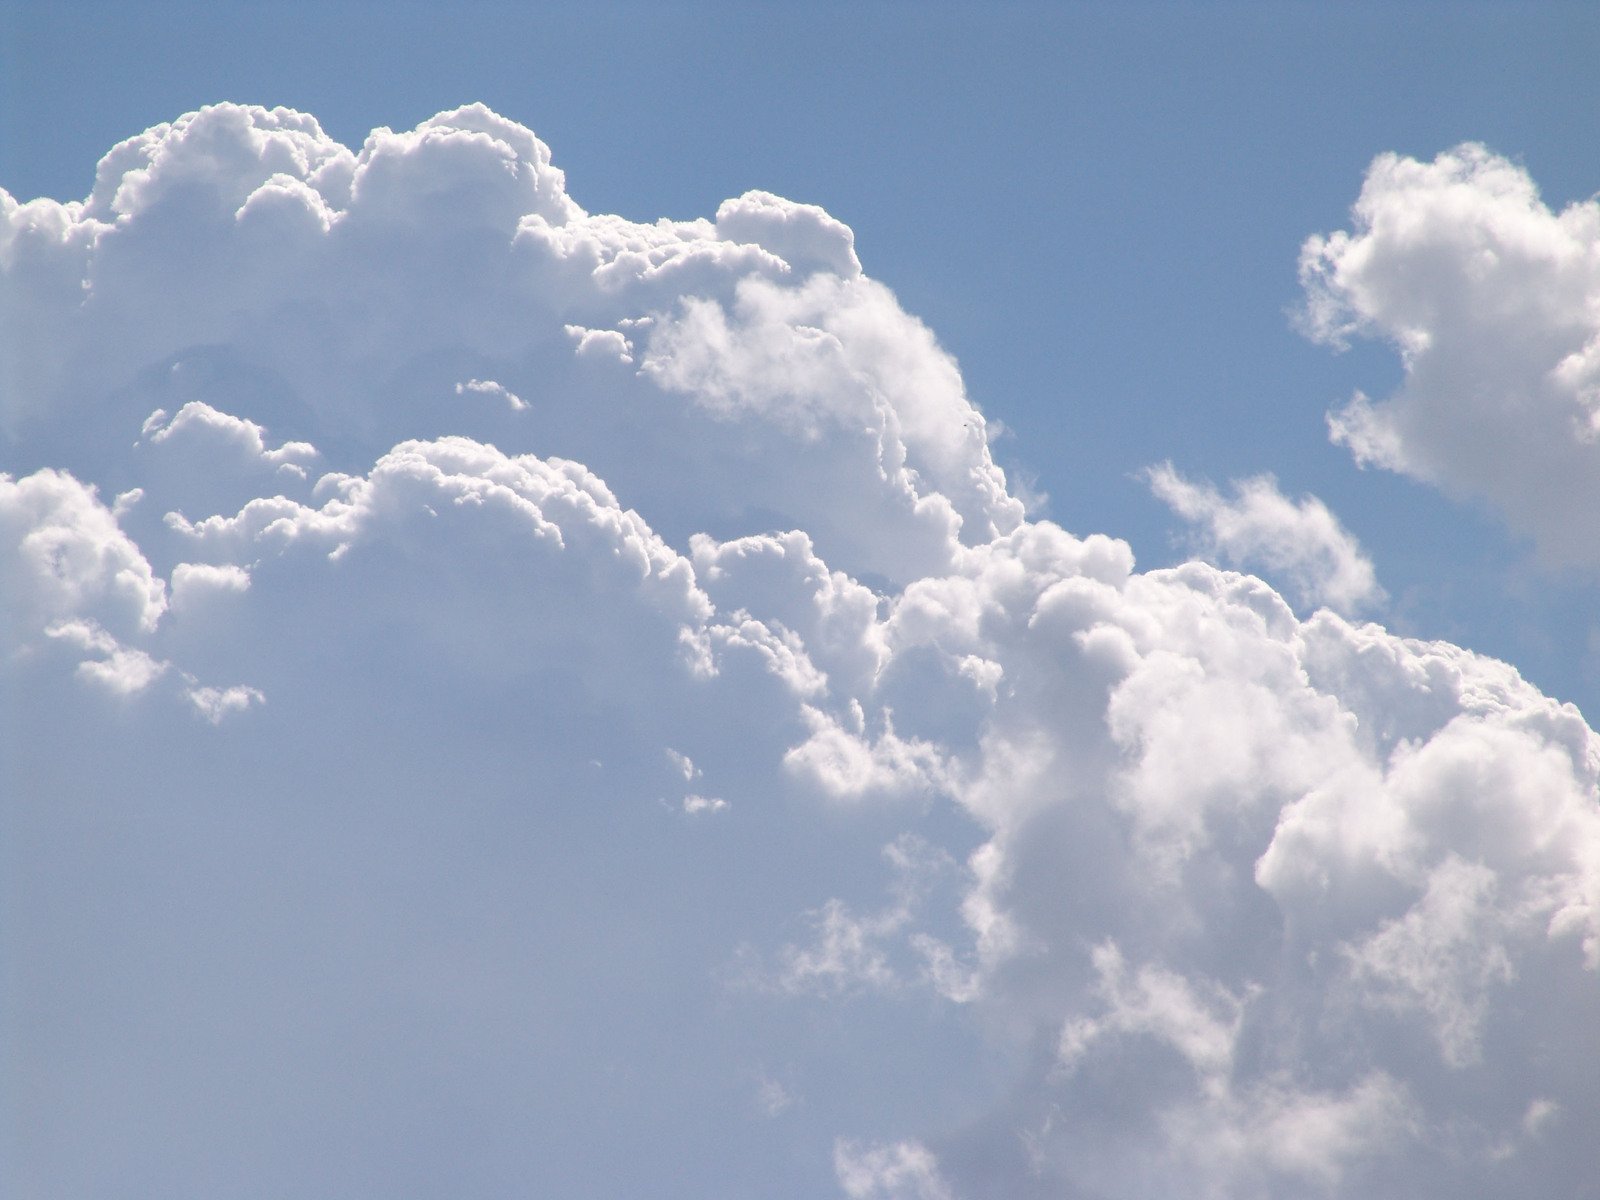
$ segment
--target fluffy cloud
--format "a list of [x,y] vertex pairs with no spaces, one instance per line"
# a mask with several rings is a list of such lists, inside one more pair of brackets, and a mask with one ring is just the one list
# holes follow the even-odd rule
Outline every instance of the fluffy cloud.
[[1254,566],[1279,579],[1303,605],[1327,605],[1347,615],[1381,601],[1384,593],[1377,583],[1373,567],[1356,540],[1317,497],[1307,496],[1296,502],[1282,495],[1273,476],[1264,475],[1233,483],[1234,499],[1226,499],[1213,487],[1183,479],[1168,462],[1150,470],[1147,477],[1154,494],[1195,527],[1202,551],[1238,567]]
[[890,1145],[864,1147],[847,1140],[841,1140],[835,1147],[835,1167],[844,1193],[853,1200],[949,1200],[952,1193],[939,1175],[936,1161],[924,1146],[915,1142],[901,1142]]
[[44,470],[19,480],[0,475],[0,518],[5,554],[7,628],[12,637],[25,639],[59,619],[84,619],[115,630],[125,636],[155,628],[167,606],[166,589],[138,548],[121,530],[116,513],[101,502],[94,489],[63,472]]
[[[221,105],[146,132],[109,153],[85,202],[0,200],[6,355],[0,512],[7,620],[6,873],[22,897],[0,930],[24,986],[0,999],[30,1133],[0,1172],[16,1192],[85,1195],[113,1180],[176,1196],[225,1191],[496,1194],[534,1175],[564,1195],[707,1194],[906,1196],[1578,1195],[1592,1177],[1600,962],[1600,738],[1504,664],[1320,611],[1301,617],[1264,581],[1203,563],[1139,573],[1126,543],[1028,519],[987,451],[986,426],[934,336],[861,270],[850,231],[821,210],[752,191],[703,220],[642,225],[583,211],[534,135],[476,105],[347,150],[303,114]],[[1354,607],[1377,595],[1359,550],[1323,507],[1254,480],[1228,499],[1164,470],[1153,481],[1222,556],[1277,572],[1307,601]]]
[[1306,325],[1312,336],[1339,346],[1352,336],[1382,337],[1401,353],[1406,381],[1396,395],[1376,402],[1359,393],[1329,416],[1330,432],[1362,463],[1394,470],[1437,485],[1453,496],[1486,502],[1555,564],[1593,566],[1600,522],[1600,448],[1600,203],[1589,199],[1553,213],[1521,166],[1470,143],[1425,162],[1389,154],[1374,161],[1353,212],[1353,229],[1308,239],[1299,266],[1307,292]]

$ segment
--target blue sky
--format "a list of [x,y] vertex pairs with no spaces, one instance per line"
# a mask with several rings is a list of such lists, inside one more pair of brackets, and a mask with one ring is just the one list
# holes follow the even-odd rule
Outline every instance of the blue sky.
[[[267,114],[212,117],[138,152],[174,164],[94,211],[8,207],[4,326],[7,597],[5,1051],[21,1081],[0,1092],[7,1183],[32,1195],[314,1195],[1208,1196],[1581,1194],[1593,1166],[1598,849],[1592,721],[1600,703],[1589,448],[1561,405],[1593,411],[1597,162],[1599,17],[1589,5],[176,5],[6,4],[0,9],[0,183],[16,201],[84,199],[111,146],[219,101],[311,113],[325,137]],[[1362,324],[1344,351],[1307,333],[1307,298]],[[1336,445],[1327,420],[1361,391],[1380,415]],[[1306,240],[1333,234],[1320,278],[1308,291],[1296,273]]]

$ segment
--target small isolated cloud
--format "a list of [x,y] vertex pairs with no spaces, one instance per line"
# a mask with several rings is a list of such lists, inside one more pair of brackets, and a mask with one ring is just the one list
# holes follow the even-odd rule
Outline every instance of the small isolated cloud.
[[1301,250],[1300,273],[1305,292],[1304,327],[1312,338],[1340,347],[1353,337],[1379,338],[1395,346],[1406,372],[1396,394],[1376,402],[1359,393],[1328,415],[1329,433],[1359,461],[1434,484],[1453,497],[1485,502],[1552,563],[1600,568],[1600,200],[1589,199],[1552,212],[1524,168],[1478,144],[1464,144],[1427,162],[1389,153],[1374,159],[1352,212],[1352,229],[1310,238]]
[[189,699],[201,716],[214,725],[219,724],[230,714],[244,711],[253,705],[263,703],[266,697],[258,690],[249,686],[236,685],[225,688],[202,686],[193,687],[186,693]]
[[[708,815],[726,810],[729,804],[723,799],[704,795],[691,791],[686,793],[681,802],[681,811],[691,816]],[[687,786],[702,777],[702,772],[687,755],[669,747],[666,751],[666,755],[674,770]]]
[[1297,501],[1284,496],[1271,474],[1234,481],[1230,499],[1209,484],[1192,482],[1179,475],[1170,462],[1147,470],[1146,477],[1154,494],[1191,525],[1202,552],[1241,568],[1257,569],[1276,579],[1307,607],[1325,605],[1347,615],[1380,604],[1385,597],[1371,563],[1356,540],[1318,498],[1306,495]]
[[680,774],[686,783],[691,782],[702,774],[689,756],[669,746],[665,752],[668,759],[676,772]]
[[525,401],[496,381],[490,380],[481,380],[476,378],[454,384],[454,391],[457,396],[474,395],[498,399],[504,403],[513,411],[519,412],[524,411],[529,407]]
[[682,803],[683,811],[690,815],[696,815],[713,813],[725,810],[728,806],[726,801],[720,798],[704,796],[692,793],[685,796]]

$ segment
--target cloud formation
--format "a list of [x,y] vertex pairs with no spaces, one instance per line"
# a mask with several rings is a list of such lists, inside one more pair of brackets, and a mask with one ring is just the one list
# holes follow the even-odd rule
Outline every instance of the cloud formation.
[[1301,250],[1300,273],[1306,290],[1305,327],[1318,340],[1342,346],[1352,336],[1382,338],[1400,351],[1406,380],[1396,394],[1376,402],[1359,393],[1329,415],[1329,431],[1360,463],[1397,471],[1440,487],[1451,496],[1485,502],[1553,564],[1594,568],[1600,527],[1600,448],[1600,202],[1590,199],[1553,213],[1523,168],[1477,144],[1464,144],[1426,163],[1390,153],[1374,160],[1353,210],[1353,229],[1310,238]]
[[1147,478],[1154,494],[1194,527],[1201,551],[1241,568],[1253,566],[1281,582],[1303,606],[1327,605],[1346,615],[1369,608],[1384,598],[1371,562],[1356,540],[1318,498],[1308,495],[1297,502],[1283,496],[1271,474],[1233,482],[1234,499],[1225,499],[1214,487],[1183,479],[1169,462],[1148,470]]
[[[345,149],[302,113],[223,105],[156,127],[110,151],[85,202],[0,200],[5,372],[0,520],[5,558],[8,878],[28,901],[0,929],[25,986],[0,1000],[30,1132],[0,1173],[19,1194],[90,1194],[111,1178],[177,1197],[247,1183],[279,1193],[496,1195],[533,1177],[563,1195],[714,1194],[893,1196],[1575,1196],[1591,1180],[1600,1051],[1600,738],[1505,664],[1319,611],[1301,617],[1264,581],[1200,562],[1140,573],[1125,542],[1029,519],[989,454],[984,422],[934,335],[863,271],[850,230],[819,209],[752,191],[705,219],[643,225],[583,211],[533,134],[477,105]],[[1229,500],[1166,469],[1153,482],[1224,557],[1279,572],[1303,602],[1355,607],[1376,595],[1365,558],[1324,507],[1250,480]]]

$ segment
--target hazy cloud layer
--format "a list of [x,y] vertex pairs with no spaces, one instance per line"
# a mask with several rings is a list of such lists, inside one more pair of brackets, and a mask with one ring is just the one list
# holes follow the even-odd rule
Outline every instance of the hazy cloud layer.
[[[752,191],[705,219],[641,225],[581,210],[532,133],[477,106],[345,149],[302,114],[220,105],[131,139],[106,156],[87,201],[3,206],[5,702],[5,956],[18,982],[0,1000],[14,1082],[0,1115],[21,1140],[0,1174],[17,1194],[504,1194],[920,1197],[1579,1196],[1591,1183],[1600,1098],[1600,738],[1504,664],[1318,611],[1302,618],[1265,582],[1199,562],[1141,574],[1124,542],[1025,518],[948,354],[861,266],[850,230],[819,209]],[[1325,508],[1255,479],[1227,498],[1164,469],[1153,482],[1222,557],[1276,571],[1304,603],[1354,608],[1378,595],[1367,560]],[[1307,261],[1345,261],[1337,238]]]

